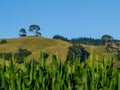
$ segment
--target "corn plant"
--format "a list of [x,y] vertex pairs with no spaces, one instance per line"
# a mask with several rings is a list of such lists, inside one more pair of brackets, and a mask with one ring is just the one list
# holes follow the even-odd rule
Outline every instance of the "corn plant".
[[106,56],[101,60],[99,61],[98,55],[95,61],[92,55],[90,58],[90,63],[84,62],[80,63],[77,59],[72,63],[67,62],[63,63],[54,55],[52,58],[53,61],[52,64],[48,65],[46,65],[46,61],[41,54],[42,57],[40,59],[38,64],[36,64],[34,59],[31,59],[31,61],[29,63],[25,62],[22,64],[18,64],[14,62],[14,57],[13,60],[9,62],[9,65],[6,65],[4,60],[3,59],[3,63],[0,67],[0,90],[120,90],[120,72],[119,67],[117,67],[113,64],[115,63],[113,59],[108,56]]

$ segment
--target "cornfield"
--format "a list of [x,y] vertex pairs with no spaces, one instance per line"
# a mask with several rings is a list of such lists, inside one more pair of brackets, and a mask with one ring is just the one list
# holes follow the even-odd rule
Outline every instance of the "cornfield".
[[13,59],[8,66],[3,62],[3,65],[0,66],[0,90],[120,90],[120,71],[118,67],[114,66],[114,62],[112,58],[108,60],[105,59],[100,62],[96,61],[95,63],[93,59],[91,56],[90,62],[89,64],[85,62],[81,63],[78,62],[78,60],[74,60],[74,62],[70,64],[70,63],[65,62],[64,64],[55,56],[53,56],[52,61],[53,59],[53,63],[50,65],[46,65],[46,60],[43,58],[40,59],[38,64],[35,64],[33,59],[32,61],[31,59],[30,63],[28,63],[24,62],[24,63],[20,65],[13,62]]

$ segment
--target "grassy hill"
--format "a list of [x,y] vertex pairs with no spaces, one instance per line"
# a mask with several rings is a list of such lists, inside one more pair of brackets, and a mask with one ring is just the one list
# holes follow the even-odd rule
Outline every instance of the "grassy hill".
[[[15,52],[19,49],[17,48],[23,48],[27,49],[27,50],[32,52],[32,56],[31,54],[28,58],[27,56],[27,60],[29,61],[31,57],[32,58],[34,57],[37,61],[39,58],[41,50],[42,51],[48,53],[50,55],[48,59],[49,59],[50,62],[51,60],[51,56],[55,54],[62,60],[63,63],[65,59],[67,54],[68,47],[72,45],[71,44],[67,42],[65,42],[61,40],[52,39],[41,37],[34,37],[30,36],[28,37],[21,38],[5,39],[0,39],[1,40],[7,40],[8,42],[8,43],[1,45],[0,46],[0,52]],[[91,51],[93,55],[100,55],[100,56],[104,54],[105,53],[104,46],[93,46],[83,45],[87,51],[91,53]]]
[[[50,55],[49,60],[51,57],[51,56],[55,54],[64,61],[65,58],[67,53],[68,47],[72,44],[59,40],[52,39],[40,37],[34,37],[30,36],[32,37],[17,38],[10,39],[4,39],[5,40],[7,40],[8,43],[0,45],[0,52],[15,52],[19,49],[17,48],[23,48],[27,49],[32,52],[32,56],[31,54],[28,58],[32,58],[35,57],[33,58],[38,59],[40,55],[41,51],[48,53]],[[1,39],[0,40],[3,40],[3,39]]]

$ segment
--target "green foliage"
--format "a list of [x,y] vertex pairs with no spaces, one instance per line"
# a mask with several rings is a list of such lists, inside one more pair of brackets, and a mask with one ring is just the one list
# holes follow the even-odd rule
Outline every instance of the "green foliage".
[[8,43],[7,40],[2,40],[1,39],[0,44],[4,44]]
[[16,53],[14,53],[14,57],[15,57],[17,63],[23,63],[23,62],[25,58],[26,57],[30,55],[32,53],[26,49],[21,49],[20,47]]
[[45,52],[41,53],[44,55],[41,56],[45,59],[47,59],[49,56],[49,54]]
[[40,28],[41,27],[35,24],[31,25],[29,27],[29,32],[34,32],[35,34],[35,36],[41,36],[41,33],[39,32]]
[[[7,52],[9,53],[3,52],[5,53],[1,52],[0,55],[0,59],[11,60],[13,59],[11,58],[14,57],[16,60],[17,63],[23,63],[25,58],[31,54],[31,52],[26,49],[22,49],[20,47],[16,53],[14,53],[14,56],[11,54],[13,53]],[[47,55],[46,53],[44,57],[47,57]]]
[[119,49],[116,55],[117,60],[120,60],[120,51]]
[[109,35],[103,35],[101,38],[103,44],[106,45],[107,45],[107,43],[111,42],[113,39],[113,37]]
[[85,38],[80,37],[82,38],[73,38],[71,39],[71,43],[82,44],[89,45],[93,45],[98,46],[103,45],[101,40],[100,39],[96,39],[84,37]]
[[3,58],[6,60],[12,60],[12,53],[4,53],[6,52],[2,53],[4,52],[0,53],[0,59],[4,59]]
[[67,60],[73,62],[73,60],[78,59],[81,61],[81,62],[86,60],[86,57],[87,59],[89,55],[89,51],[88,53],[80,44],[74,44],[74,45],[69,47],[68,53],[67,56]]
[[59,35],[55,35],[54,37],[53,35],[53,39],[58,39],[69,42],[70,40],[65,37]]
[[120,44],[120,40],[113,39],[113,37],[109,35],[104,35],[100,38],[102,39],[97,39],[85,37],[72,38],[70,41],[72,43],[80,44],[91,45],[98,46],[103,45],[107,45],[109,43],[113,42],[119,44]]
[[94,62],[91,55],[90,64],[90,65],[84,62],[85,63],[80,63],[76,60],[75,59],[72,65],[69,65],[69,63],[66,63],[62,64],[60,60],[59,61],[55,55],[52,59],[53,61],[52,65],[48,65],[44,64],[47,62],[42,58],[40,59],[40,63],[37,65],[36,66],[33,60],[28,63],[24,63],[20,65],[12,62],[12,60],[9,64],[9,66],[7,66],[3,63],[2,67],[1,65],[0,68],[0,90],[119,90],[120,88],[120,72],[119,68],[114,66],[114,62],[113,59],[104,59],[103,61],[99,62]]
[[26,35],[26,30],[23,28],[19,30],[20,34],[19,32],[20,37],[25,37]]
[[119,45],[120,44],[116,43],[116,40],[115,42],[111,42],[107,43],[107,45],[105,47],[106,52],[109,53],[113,53],[118,61],[119,59],[120,61],[120,52]]

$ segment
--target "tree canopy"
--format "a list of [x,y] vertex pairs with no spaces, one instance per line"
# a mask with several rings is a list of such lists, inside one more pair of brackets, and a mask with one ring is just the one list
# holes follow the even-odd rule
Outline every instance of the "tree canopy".
[[104,35],[101,37],[101,41],[102,40],[104,45],[108,44],[107,43],[112,41],[113,39],[113,37],[109,35]]
[[19,30],[20,34],[19,32],[20,37],[25,37],[26,35],[26,30],[23,28]]
[[54,34],[53,39],[58,39],[69,42],[70,40],[63,36],[59,35],[55,35]]
[[41,36],[41,33],[39,32],[40,30],[40,26],[35,24],[31,25],[29,27],[29,32],[34,32],[35,36]]
[[89,52],[88,52],[83,48],[85,47],[83,47],[79,44],[75,44],[72,46],[70,46],[68,52],[67,57],[67,61],[73,62],[73,60],[78,59],[79,59],[80,62],[87,60],[85,59],[88,58],[89,54]]

